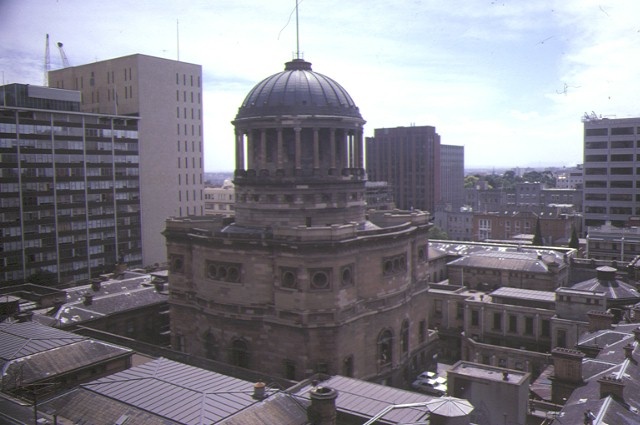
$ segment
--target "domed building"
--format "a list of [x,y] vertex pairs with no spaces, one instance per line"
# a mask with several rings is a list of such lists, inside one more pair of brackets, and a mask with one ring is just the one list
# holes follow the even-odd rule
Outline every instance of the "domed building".
[[165,232],[170,268],[172,347],[187,353],[261,371],[265,374],[298,380],[315,373],[337,374],[399,385],[412,380],[416,373],[427,367],[435,351],[435,338],[428,328],[426,306],[428,271],[427,233],[430,226],[429,214],[421,211],[366,212],[363,154],[363,117],[348,92],[333,79],[313,71],[309,62],[296,58],[286,64],[284,70],[261,81],[248,93],[234,120],[236,157],[234,180],[236,195],[235,218],[222,219],[213,217],[168,219]]

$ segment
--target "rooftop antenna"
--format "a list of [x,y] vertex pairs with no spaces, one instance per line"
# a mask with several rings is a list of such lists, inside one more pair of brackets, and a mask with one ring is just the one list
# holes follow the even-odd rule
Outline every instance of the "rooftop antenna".
[[180,47],[179,42],[179,21],[177,18],[176,22],[176,26],[177,42],[177,61],[180,61],[179,51]]
[[299,43],[299,23],[298,4],[298,0],[296,0],[296,8],[295,6],[296,14],[296,59],[301,59]]
[[48,85],[48,73],[50,69],[50,55],[49,38],[49,34],[46,34],[45,54],[44,57],[44,70],[43,85],[46,86]]

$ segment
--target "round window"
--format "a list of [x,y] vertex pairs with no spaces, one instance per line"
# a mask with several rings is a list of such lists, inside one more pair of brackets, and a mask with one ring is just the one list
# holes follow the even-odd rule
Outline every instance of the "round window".
[[281,280],[282,286],[286,288],[295,288],[296,286],[296,277],[294,273],[290,271],[285,271],[282,275]]
[[234,267],[229,267],[228,272],[228,278],[227,280],[231,282],[238,282],[239,278],[239,272],[238,268]]
[[329,285],[329,279],[327,273],[326,273],[322,271],[318,271],[313,274],[312,279],[312,287],[315,289],[326,289]]

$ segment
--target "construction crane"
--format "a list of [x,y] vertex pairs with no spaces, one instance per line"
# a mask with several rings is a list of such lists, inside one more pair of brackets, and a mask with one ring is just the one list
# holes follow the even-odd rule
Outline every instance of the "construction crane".
[[44,57],[44,66],[43,73],[44,71],[43,84],[44,86],[48,86],[48,73],[50,69],[50,57],[49,38],[49,34],[46,34],[45,54]]
[[63,68],[70,67],[70,64],[65,52],[63,48],[63,43],[59,42],[57,44],[60,54],[62,60]]

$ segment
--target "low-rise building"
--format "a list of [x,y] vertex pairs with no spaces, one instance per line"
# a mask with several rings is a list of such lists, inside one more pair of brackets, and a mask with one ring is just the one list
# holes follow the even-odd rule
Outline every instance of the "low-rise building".
[[447,373],[449,394],[455,397],[467,399],[475,408],[470,416],[472,423],[480,425],[511,424],[525,424],[527,420],[530,377],[529,373],[511,369],[464,361],[458,361]]
[[131,350],[32,322],[2,322],[0,326],[0,368],[2,375],[2,392],[30,400],[45,397],[85,382],[123,370],[130,366],[133,353]]
[[225,179],[221,187],[205,187],[204,192],[204,196],[205,204],[204,209],[205,215],[213,215],[234,216],[235,199],[235,189],[231,179]]

